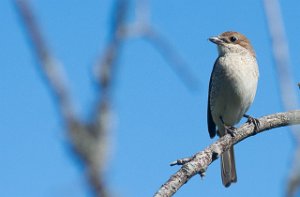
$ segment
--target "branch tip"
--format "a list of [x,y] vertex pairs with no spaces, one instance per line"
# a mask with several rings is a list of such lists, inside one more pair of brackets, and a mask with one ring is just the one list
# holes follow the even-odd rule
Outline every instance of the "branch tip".
[[170,163],[170,166],[181,165],[183,165],[189,162],[194,158],[192,157],[186,157],[188,158],[179,159]]
[[203,169],[203,171],[200,171],[199,174],[201,178],[201,179],[205,179],[204,178],[206,175],[206,169]]

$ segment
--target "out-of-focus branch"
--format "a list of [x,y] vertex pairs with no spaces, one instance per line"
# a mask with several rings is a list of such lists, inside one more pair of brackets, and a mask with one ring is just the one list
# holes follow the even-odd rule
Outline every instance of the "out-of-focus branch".
[[[264,4],[267,21],[272,41],[273,51],[277,73],[278,76],[282,102],[285,110],[289,110],[294,109],[299,107],[299,104],[295,85],[296,83],[294,80],[290,66],[290,62],[289,51],[287,40],[284,27],[284,23],[282,18],[279,1],[277,0],[264,0]],[[287,196],[294,196],[296,191],[300,186],[300,172],[299,168],[300,164],[300,127],[291,127],[292,130],[297,143],[294,158],[293,165],[288,182],[287,189]]]
[[197,78],[189,68],[188,64],[180,54],[175,49],[171,42],[158,31],[153,26],[150,21],[150,13],[149,4],[148,0],[138,0],[136,8],[136,17],[135,21],[131,24],[127,25],[125,29],[127,37],[141,37],[152,45],[163,57],[174,72],[184,84],[188,88],[193,91],[198,89],[199,82]]
[[57,59],[52,55],[44,40],[35,20],[35,18],[32,13],[29,5],[26,0],[16,0],[16,6],[26,28],[30,40],[34,50],[37,56],[42,74],[46,77],[46,81],[58,102],[62,114],[68,126],[74,125],[77,120],[74,110],[74,108],[71,100],[69,91],[66,84],[66,80],[64,74],[63,76],[61,65]]
[[257,131],[254,131],[255,127],[253,123],[246,123],[236,130],[234,137],[228,134],[219,139],[214,143],[209,146],[202,151],[197,153],[193,157],[181,159],[171,163],[171,165],[183,165],[176,173],[171,176],[169,180],[162,185],[159,190],[155,193],[154,197],[169,197],[175,194],[177,190],[192,178],[194,175],[199,174],[202,176],[204,176],[207,169],[210,164],[217,159],[218,159],[221,154],[229,149],[233,145],[238,143],[255,134],[272,129],[285,126],[290,125],[300,124],[300,110],[290,111],[291,112],[279,113],[270,115],[259,118],[259,127]]
[[18,13],[19,13],[26,29],[32,45],[40,64],[42,73],[45,77],[48,84],[58,102],[59,108],[67,128],[72,149],[84,164],[86,172],[86,177],[90,184],[96,196],[106,197],[108,194],[104,179],[104,171],[107,158],[108,147],[107,138],[111,123],[110,119],[111,115],[111,95],[115,73],[123,44],[125,39],[132,37],[132,35],[144,38],[150,42],[162,55],[168,62],[188,87],[194,89],[197,85],[196,77],[188,69],[187,65],[180,56],[174,49],[170,42],[150,25],[150,11],[148,5],[148,0],[140,0],[136,8],[137,20],[132,24],[127,24],[128,4],[129,0],[117,0],[112,15],[112,20],[109,39],[103,54],[99,59],[95,67],[95,73],[100,91],[98,97],[92,119],[89,123],[85,123],[76,116],[69,91],[66,85],[65,78],[60,70],[61,66],[55,58],[48,48],[37,23],[36,22],[29,4],[27,0],[15,0]]
[[127,16],[128,10],[128,0],[117,0],[114,10],[112,14],[112,18],[111,27],[109,35],[110,37],[107,45],[104,51],[103,56],[100,57],[94,69],[95,73],[94,73],[97,78],[99,85],[101,89],[101,94],[108,91],[112,84],[112,78],[114,75],[116,65],[119,58],[124,38],[125,30],[125,24]]
[[[111,125],[111,93],[112,89],[117,65],[121,52],[122,46],[124,39],[124,28],[127,17],[128,11],[128,0],[117,0],[112,15],[111,29],[109,34],[110,36],[109,40],[103,54],[99,59],[95,67],[95,76],[97,77],[98,85],[100,89],[95,109],[96,109],[91,125],[92,131],[95,137],[99,139],[98,141],[98,145],[101,146],[98,150],[99,157],[95,161],[91,162],[95,169],[99,169],[98,174],[101,175],[94,178],[103,177],[103,171],[105,168],[104,163],[98,161],[103,161],[107,156],[105,155],[109,152],[108,137]],[[91,170],[90,175],[95,174]]]
[[[69,133],[71,146],[73,150],[85,165],[87,179],[94,191],[96,196],[107,197],[108,195],[107,189],[104,182],[104,177],[101,173],[102,166],[105,161],[104,152],[106,143],[101,131],[104,130],[103,125],[108,123],[104,123],[104,119],[107,119],[106,114],[101,117],[102,122],[98,125],[86,125],[79,120],[75,114],[74,107],[71,101],[69,90],[66,85],[65,77],[61,74],[61,66],[49,50],[34,16],[28,1],[24,0],[16,0],[15,3],[17,10],[20,15],[26,29],[32,45],[41,67],[42,74],[46,77],[46,81],[48,84],[58,102],[59,107]],[[107,106],[102,107],[103,111],[107,111]]]
[[100,91],[99,92],[97,102],[95,108],[96,110],[93,115],[91,123],[88,126],[89,130],[88,134],[90,135],[88,142],[83,142],[81,137],[78,135],[74,137],[80,143],[83,148],[79,149],[85,151],[79,155],[84,155],[87,166],[87,173],[90,183],[95,190],[98,196],[108,196],[104,181],[105,166],[107,158],[107,153],[109,152],[108,137],[111,126],[111,94],[116,68],[121,51],[124,38],[124,27],[128,11],[128,0],[117,0],[112,15],[111,28],[109,33],[110,37],[102,56],[101,55],[94,69]]
[[169,40],[164,37],[157,31],[153,28],[152,29],[148,29],[144,34],[144,38],[158,50],[162,55],[174,71],[189,89],[194,90],[198,88],[199,83],[197,79],[192,72],[188,69],[188,65],[175,49],[169,41]]
[[284,24],[282,18],[280,10],[280,6],[278,0],[264,0],[265,9],[269,30],[270,35],[272,40],[273,51],[273,55],[275,60],[275,64],[279,80],[282,102],[286,110],[293,109],[299,105],[297,95],[295,91],[295,82],[292,73],[290,65],[289,49],[285,32],[284,28]]

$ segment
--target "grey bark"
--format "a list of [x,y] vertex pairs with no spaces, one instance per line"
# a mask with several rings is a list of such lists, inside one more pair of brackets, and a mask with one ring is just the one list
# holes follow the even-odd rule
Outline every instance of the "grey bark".
[[160,188],[154,195],[154,197],[167,197],[171,196],[176,193],[176,191],[193,177],[194,175],[199,174],[204,177],[206,170],[211,163],[219,158],[220,155],[227,150],[233,145],[238,143],[247,138],[254,135],[271,129],[285,126],[290,125],[300,124],[300,110],[296,110],[294,111],[284,112],[265,116],[258,119],[260,123],[259,128],[255,131],[254,124],[250,123],[246,123],[236,130],[234,137],[229,134],[224,136],[203,150],[197,153],[193,156],[189,158],[180,159],[172,163],[171,165],[183,165],[176,173],[172,175],[168,181],[163,184]]

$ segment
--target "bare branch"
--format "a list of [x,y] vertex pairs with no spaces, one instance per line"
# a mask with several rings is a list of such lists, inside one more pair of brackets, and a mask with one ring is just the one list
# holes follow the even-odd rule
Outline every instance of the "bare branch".
[[149,2],[148,0],[138,0],[136,8],[136,19],[132,24],[126,25],[125,31],[127,37],[140,37],[151,44],[163,57],[174,72],[176,74],[186,87],[193,91],[198,89],[199,83],[198,79],[189,68],[188,64],[180,54],[175,49],[171,42],[152,26],[150,19],[150,15]]
[[[277,0],[264,0],[264,4],[266,16],[270,34],[272,39],[273,51],[273,55],[275,60],[275,64],[279,81],[282,102],[285,110],[287,111],[292,109],[299,108],[299,101],[297,95],[296,89],[294,85],[295,84],[294,79],[290,65],[289,49],[285,32],[284,24],[281,13],[279,1]],[[290,177],[288,181],[287,188],[287,196],[293,196],[296,191],[296,189],[300,187],[300,181],[293,181],[300,179],[300,172],[297,166],[300,162],[300,155],[298,155],[300,152],[300,127],[291,127],[293,133],[297,143],[297,148],[294,154],[294,158],[292,170],[290,172]]]
[[146,41],[150,43],[163,57],[174,72],[184,84],[188,88],[193,91],[198,89],[199,82],[197,78],[189,68],[187,63],[182,57],[175,49],[175,48],[167,38],[163,37],[161,33],[160,33],[153,27],[149,24],[145,24],[141,22],[137,22],[132,25],[127,26],[126,31],[126,35],[129,37],[142,37]]
[[275,64],[277,71],[277,75],[278,75],[281,94],[282,100],[283,105],[284,103],[284,108],[287,110],[295,109],[295,107],[299,107],[299,104],[296,92],[295,91],[295,84],[294,79],[290,65],[289,49],[285,32],[284,28],[284,24],[282,18],[280,10],[280,6],[278,0],[264,0],[265,9],[269,30],[271,36],[273,49],[273,55],[275,60]]
[[[68,130],[72,149],[85,165],[86,177],[96,196],[107,197],[108,195],[107,189],[104,182],[103,169],[106,152],[106,135],[108,128],[108,115],[109,117],[108,97],[106,96],[100,97],[103,98],[99,103],[99,113],[96,114],[96,121],[86,125],[83,123],[76,117],[68,89],[66,85],[65,79],[59,69],[61,69],[57,61],[50,52],[45,42],[38,24],[37,24],[29,3],[25,0],[16,0],[15,3],[17,10],[23,20],[24,25],[27,31],[37,57],[41,66],[42,74],[46,77],[46,81],[48,84],[58,102],[60,109]],[[111,75],[106,73],[103,75],[101,84],[104,90],[105,95],[108,95],[108,90],[110,86]],[[104,61],[108,67],[113,64],[115,57],[114,53],[109,52],[105,57]],[[122,18],[121,10],[117,10],[114,14],[118,14],[118,18]],[[119,30],[119,24],[115,23],[113,29]],[[114,41],[112,46],[117,49],[116,42],[118,41]],[[106,70],[110,71],[110,68]]]
[[124,31],[125,21],[127,17],[128,7],[128,0],[117,0],[115,7],[112,17],[113,18],[112,23],[111,29],[110,38],[103,54],[99,59],[94,69],[100,89],[101,92],[98,96],[98,100],[96,105],[96,111],[94,117],[93,124],[95,135],[105,135],[108,128],[110,112],[110,96],[113,83],[113,78],[115,75],[116,66],[121,52],[122,44],[124,40]]
[[109,40],[103,54],[99,59],[95,68],[95,75],[100,89],[94,113],[91,121],[87,124],[83,123],[76,115],[69,91],[66,84],[66,80],[61,71],[62,67],[54,57],[50,51],[45,41],[41,31],[30,8],[30,4],[25,0],[15,0],[17,10],[20,15],[32,44],[35,53],[39,61],[42,73],[45,77],[49,87],[57,100],[60,111],[69,133],[70,143],[72,149],[84,164],[85,168],[86,177],[96,196],[106,197],[108,194],[104,179],[104,170],[108,145],[107,138],[111,123],[110,119],[111,115],[111,93],[116,69],[124,40],[129,37],[130,32],[135,32],[149,41],[162,55],[167,60],[174,70],[182,79],[188,87],[194,89],[197,85],[196,77],[188,70],[187,65],[171,45],[166,38],[164,38],[148,24],[150,20],[150,13],[147,0],[141,0],[137,7],[137,21],[132,25],[126,24],[129,0],[117,0],[115,4],[116,6],[112,14],[112,20]]
[[[169,197],[176,193],[176,191],[188,181],[196,174],[204,174],[209,165],[218,158],[221,154],[229,149],[232,145],[236,144],[249,137],[255,134],[275,128],[291,125],[300,124],[300,110],[293,111],[274,114],[262,117],[259,119],[260,125],[257,131],[254,131],[255,126],[251,123],[246,123],[236,130],[234,137],[228,134],[219,139],[214,143],[207,147],[207,148],[191,157],[191,160],[185,159],[186,162],[183,162],[183,165],[176,173],[172,175],[168,181],[162,185],[160,189],[156,192],[155,197]],[[177,165],[182,165],[180,161]]]
[[197,90],[198,88],[199,83],[197,77],[189,70],[187,65],[188,65],[175,49],[169,41],[165,38],[157,31],[153,28],[151,28],[144,32],[144,36],[143,37],[159,51],[177,75],[184,83],[186,86],[192,90]]
[[124,40],[124,27],[128,11],[128,0],[118,0],[115,4],[115,8],[112,13],[112,18],[110,36],[107,46],[103,54],[99,59],[95,67],[95,72],[100,90],[95,108],[96,110],[93,116],[93,119],[89,126],[89,134],[91,134],[90,142],[85,144],[88,151],[80,155],[88,156],[85,160],[87,164],[87,175],[89,178],[90,185],[92,185],[98,196],[104,197],[109,196],[103,180],[106,161],[109,147],[108,140],[108,134],[111,128],[111,94],[117,63],[121,52],[122,44]]
[[37,56],[42,73],[45,77],[48,85],[57,100],[63,117],[68,126],[71,127],[77,120],[77,118],[74,111],[74,107],[70,97],[70,94],[66,84],[66,79],[62,72],[62,66],[59,62],[51,53],[45,42],[39,27],[38,26],[27,1],[25,0],[15,0],[16,9],[17,8],[26,29],[32,45],[34,49]]

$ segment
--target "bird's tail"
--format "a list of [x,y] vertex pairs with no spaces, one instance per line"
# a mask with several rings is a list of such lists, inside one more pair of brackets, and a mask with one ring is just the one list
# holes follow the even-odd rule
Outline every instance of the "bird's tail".
[[232,183],[237,182],[236,167],[235,165],[234,150],[232,146],[228,151],[224,152],[221,156],[221,170],[222,182],[225,187],[229,187],[231,184]]

